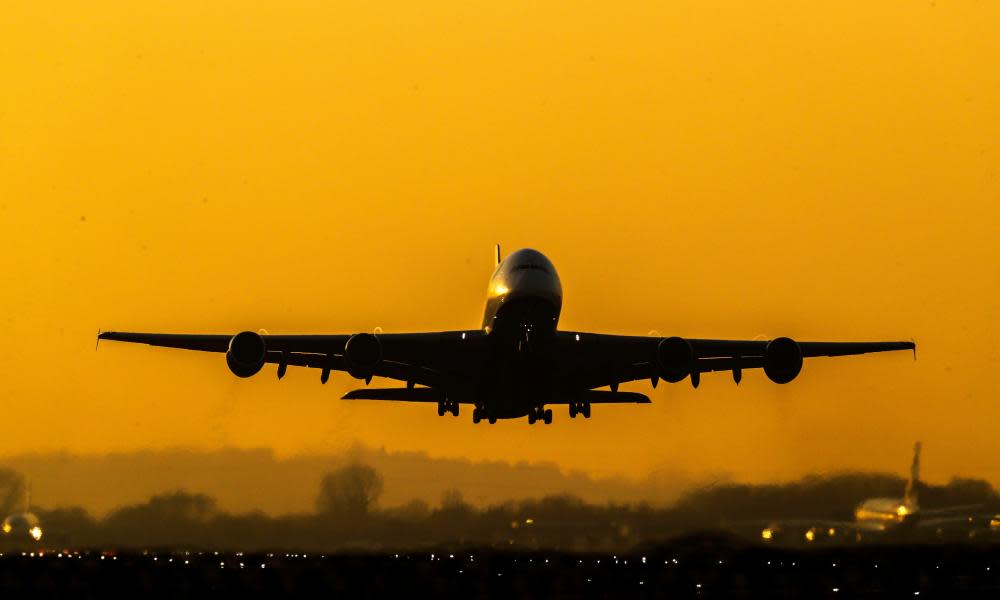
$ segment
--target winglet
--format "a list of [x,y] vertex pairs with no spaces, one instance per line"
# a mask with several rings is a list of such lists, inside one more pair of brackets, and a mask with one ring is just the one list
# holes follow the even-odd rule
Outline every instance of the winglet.
[[95,352],[99,347],[99,343],[101,339],[101,333],[102,333],[100,329],[98,329],[97,334],[97,336],[95,344]]
[[496,267],[500,265],[501,259],[501,247],[499,243],[495,245],[495,262],[494,266]]
[[911,338],[912,349],[914,361],[916,361],[917,357],[917,347],[914,338]]

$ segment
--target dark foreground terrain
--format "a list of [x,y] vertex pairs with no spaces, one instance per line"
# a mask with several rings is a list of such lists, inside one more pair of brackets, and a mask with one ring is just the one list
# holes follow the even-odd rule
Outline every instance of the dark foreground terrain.
[[721,538],[708,536],[689,538],[624,554],[512,553],[489,550],[386,552],[327,555],[277,552],[258,554],[187,551],[150,551],[134,553],[51,551],[36,553],[6,552],[0,559],[0,597],[63,598],[94,598],[117,594],[148,598],[167,598],[201,596],[248,597],[415,598],[544,598],[785,597],[997,597],[1000,592],[1000,546],[973,545],[855,546],[795,550],[747,545]]

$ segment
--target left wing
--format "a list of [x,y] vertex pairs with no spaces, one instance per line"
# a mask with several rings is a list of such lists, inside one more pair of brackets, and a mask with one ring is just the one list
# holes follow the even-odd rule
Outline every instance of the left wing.
[[730,371],[738,384],[744,369],[762,368],[775,383],[788,383],[800,373],[803,358],[841,356],[900,350],[915,350],[915,342],[796,342],[788,338],[776,338],[772,340],[729,340],[670,338],[607,335],[581,332],[558,332],[556,343],[556,360],[561,387],[591,389],[609,385],[614,391],[621,382],[649,379],[655,387],[660,378],[674,383],[689,376],[696,388],[703,372]]
[[227,362],[235,374],[245,377],[255,374],[265,364],[277,364],[279,378],[283,376],[288,365],[319,369],[323,374],[321,379],[325,383],[331,371],[344,371],[360,378],[384,377],[406,382],[409,388],[416,384],[443,389],[462,387],[480,366],[484,355],[484,334],[478,330],[422,333],[334,335],[274,335],[245,332],[235,335],[175,334],[112,332],[99,333],[98,339],[137,343],[155,346],[227,354]]

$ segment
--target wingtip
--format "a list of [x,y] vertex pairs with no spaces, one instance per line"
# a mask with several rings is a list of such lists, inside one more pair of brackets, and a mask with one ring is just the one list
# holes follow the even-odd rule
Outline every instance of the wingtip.
[[917,358],[917,345],[915,341],[915,339],[911,338],[910,342],[911,346],[911,349],[913,353],[913,358],[915,362]]

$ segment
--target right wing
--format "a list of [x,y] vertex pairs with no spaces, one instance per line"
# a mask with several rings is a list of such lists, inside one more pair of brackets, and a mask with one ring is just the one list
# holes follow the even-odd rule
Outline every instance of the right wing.
[[[614,389],[621,383],[640,380],[651,380],[655,386],[662,374],[657,358],[659,343],[665,339],[658,337],[611,335],[594,333],[560,331],[555,335],[561,387],[572,389],[592,389],[609,385]],[[684,367],[686,375],[689,371],[695,384],[699,375],[708,372],[731,371],[738,381],[746,369],[764,368],[769,340],[684,339],[690,349],[691,364]],[[913,342],[792,342],[798,347],[802,358],[842,356],[901,350],[916,350]]]

